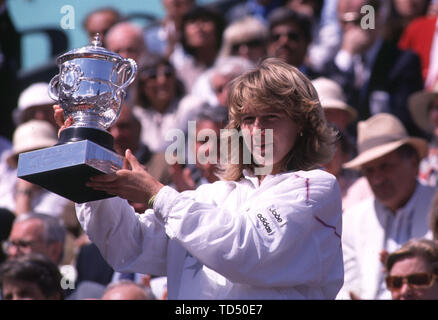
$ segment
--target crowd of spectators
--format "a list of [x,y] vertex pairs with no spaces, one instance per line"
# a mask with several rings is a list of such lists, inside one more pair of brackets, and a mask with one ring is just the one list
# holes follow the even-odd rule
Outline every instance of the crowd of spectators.
[[[118,120],[108,131],[114,136],[114,149],[123,156],[128,148],[154,178],[180,192],[219,180],[217,163],[197,163],[191,164],[169,163],[165,153],[171,142],[165,136],[173,128],[188,134],[190,121],[196,121],[195,133],[206,128],[216,133],[217,138],[228,123],[228,91],[233,79],[255,67],[266,58],[275,57],[295,67],[311,80],[316,90],[327,121],[338,134],[333,160],[318,165],[338,179],[342,197],[342,242],[344,269],[344,282],[337,299],[438,299],[438,214],[438,52],[437,3],[432,0],[252,0],[240,1],[223,12],[210,5],[200,6],[193,0],[162,0],[165,16],[143,28],[126,19],[114,8],[104,7],[89,13],[82,24],[89,37],[100,32],[105,47],[125,58],[133,58],[139,66],[136,80],[129,88]],[[52,101],[48,96],[48,82],[34,83],[20,92],[16,90],[19,45],[10,30],[14,30],[5,2],[0,0],[0,93],[3,101],[0,116],[0,234],[4,252],[0,256],[0,299],[65,299],[144,300],[167,299],[166,277],[154,274],[119,272],[108,263],[83,231],[77,219],[73,202],[17,177],[17,161],[20,153],[56,145],[58,127],[53,118]],[[219,140],[196,142],[194,152],[212,152],[212,144],[219,145]],[[146,209],[143,203],[129,202],[140,216]],[[368,4],[373,10],[360,10]]]

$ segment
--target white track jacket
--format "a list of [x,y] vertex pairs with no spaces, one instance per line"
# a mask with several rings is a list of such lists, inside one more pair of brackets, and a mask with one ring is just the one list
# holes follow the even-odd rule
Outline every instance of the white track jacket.
[[179,193],[170,187],[163,187],[156,197],[153,208],[140,215],[135,213],[127,201],[117,198],[113,198],[76,205],[78,219],[91,240],[98,246],[103,256],[117,271],[168,276],[168,299],[334,299],[343,284],[343,264],[341,242],[342,215],[340,190],[335,177],[321,170],[314,170],[267,175],[260,185],[257,178],[245,172],[245,177],[238,182],[224,181],[202,185],[197,190]]

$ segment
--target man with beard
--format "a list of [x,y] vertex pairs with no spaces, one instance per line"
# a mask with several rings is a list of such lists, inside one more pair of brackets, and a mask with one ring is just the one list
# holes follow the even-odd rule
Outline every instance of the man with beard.
[[338,298],[386,299],[390,299],[391,295],[385,286],[384,264],[386,260],[387,252],[393,252],[410,239],[425,237],[428,232],[428,212],[434,192],[434,187],[423,185],[417,180],[419,162],[427,153],[428,146],[426,140],[409,136],[402,124],[395,116],[385,113],[381,113],[358,123],[358,148],[359,154],[352,160],[344,164],[344,168],[360,170],[367,180],[374,195],[353,206],[345,211],[343,217],[343,230],[342,241],[344,261],[344,285]]

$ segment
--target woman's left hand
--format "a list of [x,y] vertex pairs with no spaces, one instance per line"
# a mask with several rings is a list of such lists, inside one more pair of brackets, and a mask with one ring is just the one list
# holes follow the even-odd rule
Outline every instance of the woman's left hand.
[[118,196],[132,202],[143,203],[147,203],[152,196],[158,193],[158,192],[164,185],[151,176],[138,161],[129,149],[127,148],[123,165],[123,168],[111,174],[93,176],[86,185],[96,190],[104,191],[110,194]]

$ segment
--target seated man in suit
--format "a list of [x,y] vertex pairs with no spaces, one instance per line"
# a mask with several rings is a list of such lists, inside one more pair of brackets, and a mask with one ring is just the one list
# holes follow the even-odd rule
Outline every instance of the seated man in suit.
[[[413,123],[407,107],[407,98],[411,93],[421,90],[423,86],[420,61],[417,55],[410,51],[403,51],[397,48],[395,44],[389,42],[385,42],[379,33],[380,27],[380,2],[375,0],[360,0],[356,1],[344,0],[338,0],[338,15],[342,30],[342,44],[333,61],[328,64],[323,72],[325,76],[338,82],[343,88],[346,94],[348,104],[357,108],[359,115],[359,120],[364,120],[373,115],[382,112],[391,113],[400,119],[411,135],[423,135],[420,129]],[[368,21],[368,17],[361,13],[361,8],[367,4],[374,8],[374,16],[375,25],[366,26],[364,22]]]

